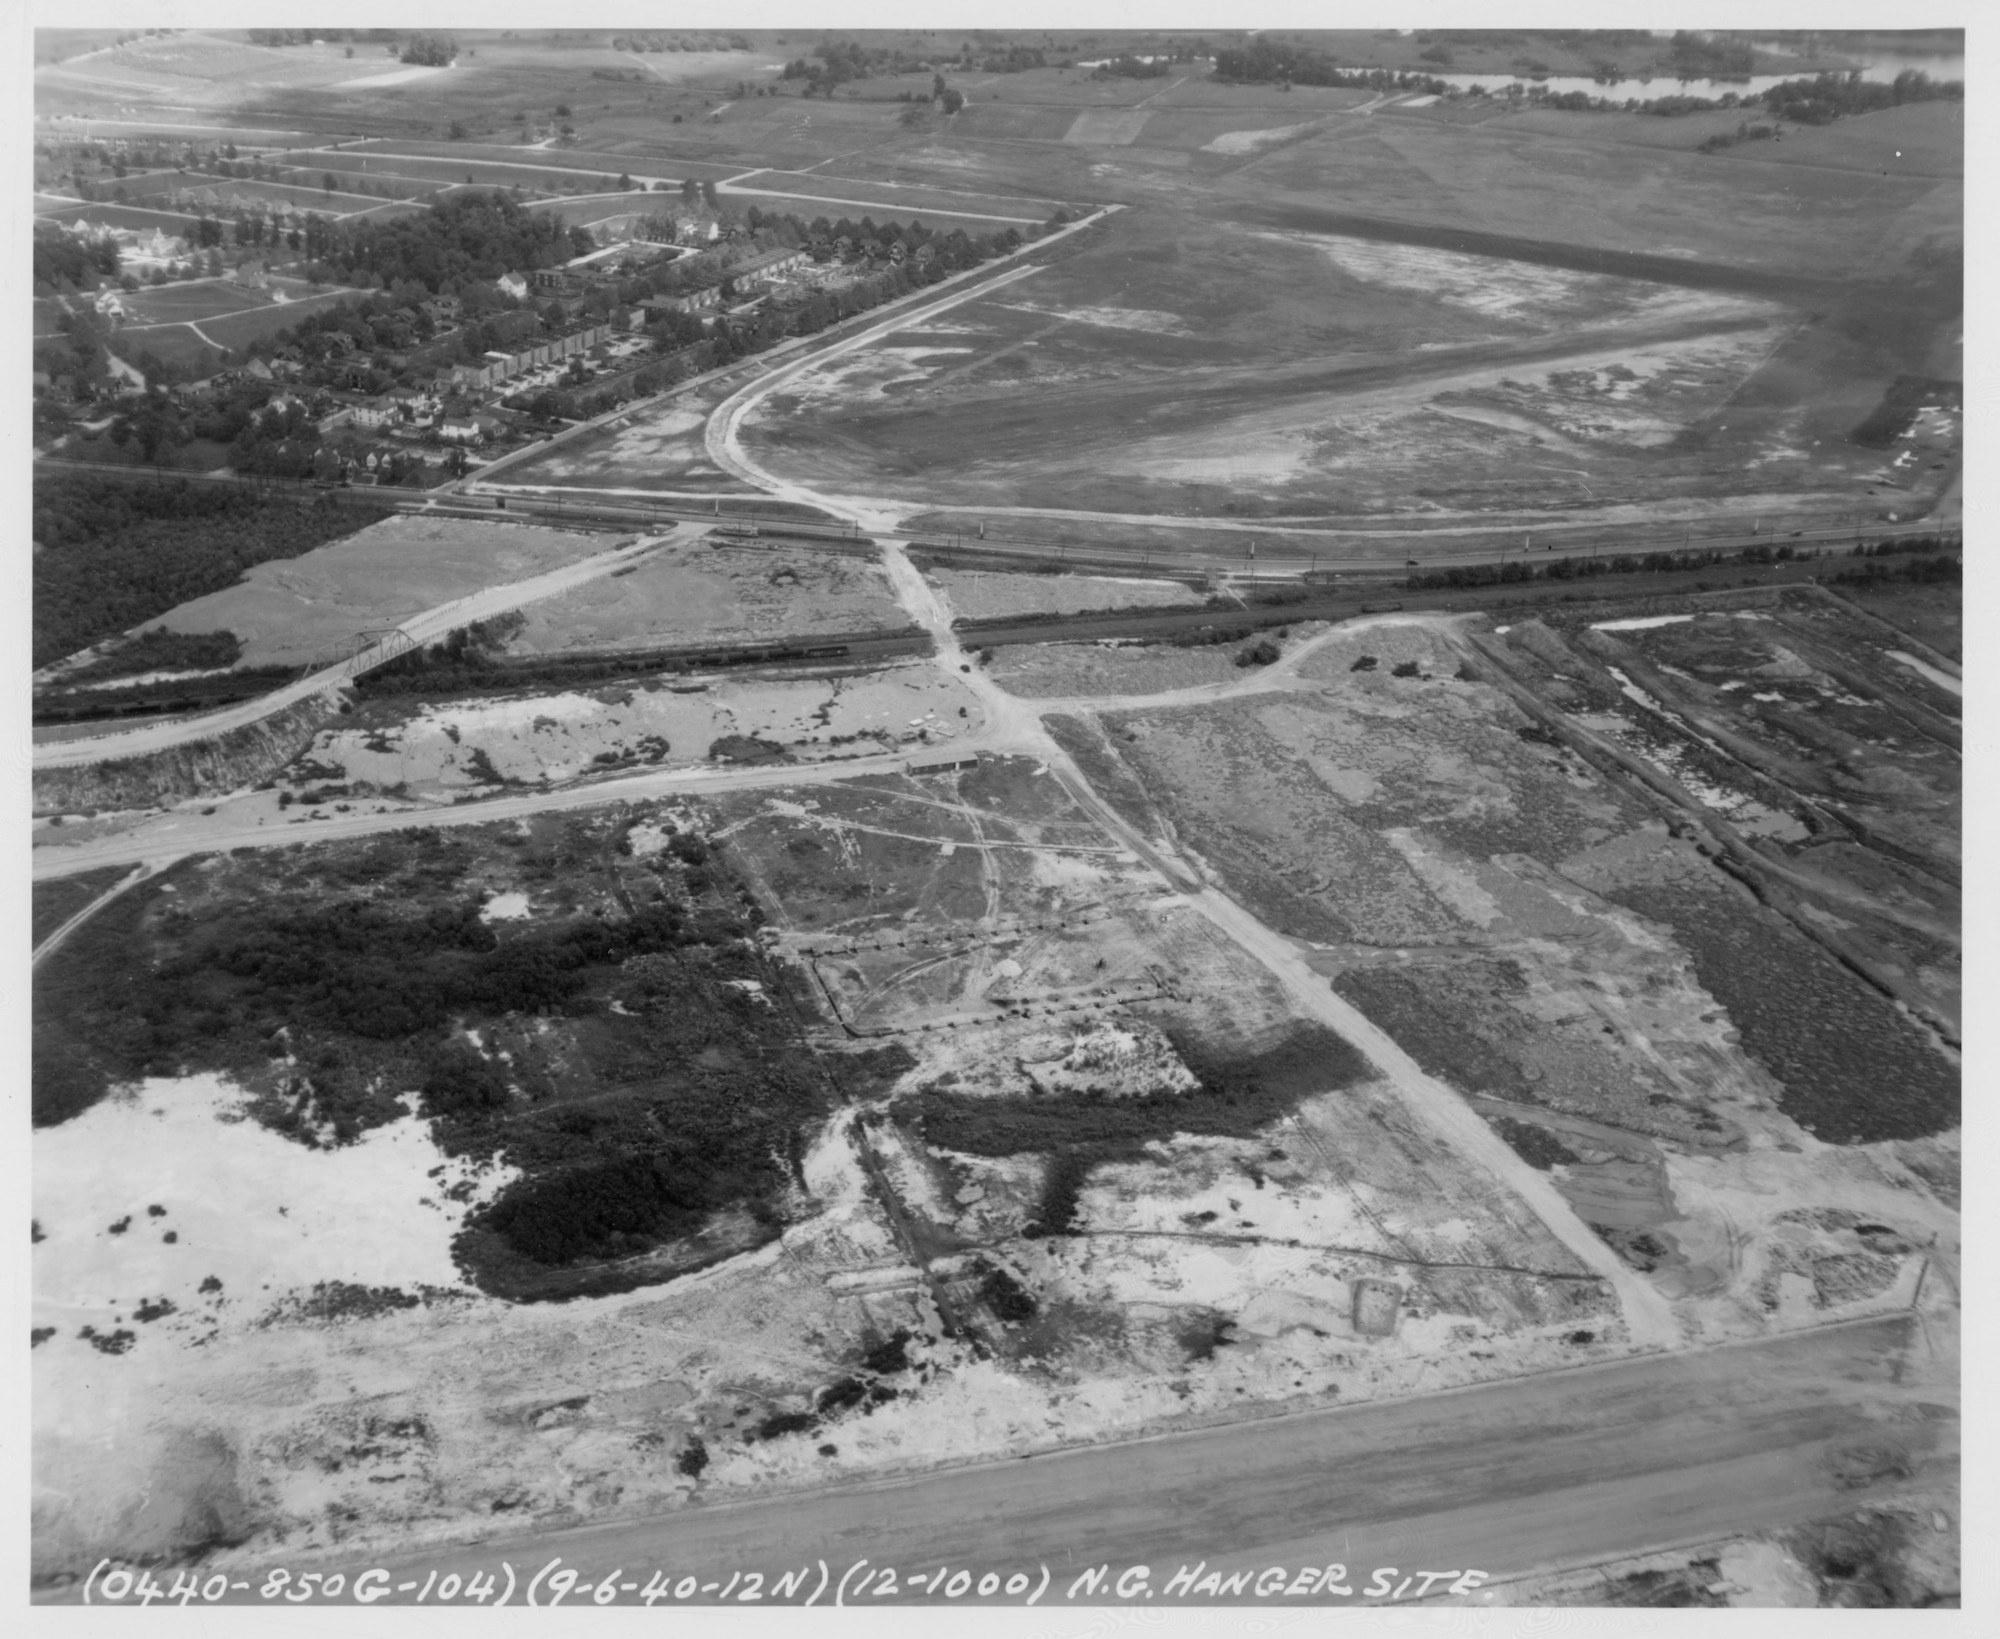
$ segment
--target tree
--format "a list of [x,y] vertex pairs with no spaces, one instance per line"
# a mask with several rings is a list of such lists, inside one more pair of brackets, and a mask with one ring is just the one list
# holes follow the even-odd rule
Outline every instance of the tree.
[[700,185],[701,197],[710,209],[719,209],[719,201],[715,183],[710,179],[704,179]]
[[441,34],[413,34],[399,55],[403,62],[424,66],[441,67],[448,66],[456,56],[458,48],[454,36]]
[[453,140],[465,140],[468,135],[467,128],[462,120],[453,119],[450,123],[448,130],[448,139]]

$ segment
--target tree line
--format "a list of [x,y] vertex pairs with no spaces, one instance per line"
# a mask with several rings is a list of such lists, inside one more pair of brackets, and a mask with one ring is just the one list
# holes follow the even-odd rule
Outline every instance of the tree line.
[[109,483],[86,476],[36,476],[33,482],[32,664],[43,666],[194,599],[233,585],[255,563],[300,555],[389,514],[384,510],[350,504],[301,506],[297,499],[269,500],[235,486],[178,483]]

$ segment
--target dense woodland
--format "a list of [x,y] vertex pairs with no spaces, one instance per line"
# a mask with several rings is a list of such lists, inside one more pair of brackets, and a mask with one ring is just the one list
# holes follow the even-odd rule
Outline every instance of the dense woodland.
[[351,501],[303,504],[296,498],[268,499],[238,487],[170,482],[107,483],[90,477],[36,476],[33,487],[33,665],[40,667],[162,614],[181,603],[233,585],[251,566],[271,559],[297,556],[388,515],[386,510]]
[[52,296],[66,286],[72,289],[94,289],[100,277],[116,277],[119,272],[119,251],[115,240],[108,236],[85,240],[63,231],[38,229],[32,234],[31,289],[36,297]]
[[[51,983],[38,990],[33,1111],[38,1126],[68,1120],[121,1081],[204,1068],[237,1074],[261,1089],[258,1118],[304,1143],[339,1144],[406,1113],[394,1093],[415,1088],[448,1153],[502,1158],[524,1174],[469,1223],[457,1250],[487,1290],[546,1298],[647,1278],[598,1268],[700,1229],[717,1210],[736,1208],[774,1226],[807,1135],[844,1091],[872,1087],[869,1056],[820,1062],[778,1001],[783,986],[750,939],[756,919],[739,887],[699,834],[679,831],[657,857],[637,861],[596,820],[573,820],[532,842],[512,836],[524,882],[607,880],[607,844],[619,860],[612,897],[624,907],[496,928],[479,917],[481,895],[462,888],[480,846],[456,834],[422,830],[320,853],[300,872],[282,868],[257,891],[205,902],[199,877],[139,890],[108,907],[52,957]],[[526,1048],[507,1061],[472,1049],[463,1030],[519,1027],[541,1018],[568,1044],[544,1063]],[[880,1070],[891,1076],[909,1061],[890,1052]]]
[[1888,83],[1863,80],[1859,74],[1821,74],[1812,78],[1787,81],[1765,93],[1764,102],[1772,114],[1805,125],[1825,124],[1842,117],[1863,114],[1909,103],[1938,100],[1963,101],[1963,81],[1936,81],[1920,71],[1907,70]]
[[510,270],[524,271],[557,265],[596,248],[588,229],[570,229],[554,212],[532,212],[501,193],[474,192],[438,200],[421,214],[350,223],[309,215],[302,226],[302,249],[309,262],[321,264],[335,281],[349,284],[373,278],[385,284],[412,281],[431,293],[468,281],[491,280]]

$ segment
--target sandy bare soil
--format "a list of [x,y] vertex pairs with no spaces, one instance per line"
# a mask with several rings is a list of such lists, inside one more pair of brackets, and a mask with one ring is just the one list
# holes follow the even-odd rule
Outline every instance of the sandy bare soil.
[[1239,675],[1232,645],[1182,649],[1159,645],[1125,645],[1095,643],[1014,645],[998,650],[989,670],[995,680],[1012,693],[1032,699],[1084,696],[1147,695],[1175,689],[1227,683]]
[[626,687],[404,706],[385,699],[319,736],[282,777],[295,791],[315,793],[315,804],[389,790],[421,798],[458,795],[498,787],[543,787],[650,765],[668,768],[707,763],[718,740],[756,740],[769,753],[807,762],[867,757],[900,747],[946,746],[984,726],[974,695],[925,664],[887,670],[798,681],[719,680],[712,683]]
[[900,627],[908,624],[876,564],[810,549],[775,546],[738,547],[723,541],[691,538],[658,551],[628,575],[586,586],[533,607],[506,649],[511,654],[544,654],[569,650],[736,643]]

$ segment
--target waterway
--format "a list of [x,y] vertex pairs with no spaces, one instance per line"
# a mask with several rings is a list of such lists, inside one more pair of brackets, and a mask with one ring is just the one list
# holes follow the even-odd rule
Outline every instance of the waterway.
[[[1667,77],[1600,82],[1585,76],[1553,75],[1534,79],[1461,73],[1444,73],[1433,76],[1463,91],[1477,85],[1498,93],[1511,83],[1534,86],[1555,94],[1575,92],[1616,101],[1647,100],[1676,95],[1717,99],[1730,92],[1747,101],[1788,80],[1810,76],[1815,70],[1805,67],[1789,73],[1755,75],[1735,80],[1696,79],[1683,81]],[[1965,56],[1876,52],[1844,54],[1858,64],[1862,79],[1887,83],[1906,70],[1918,70],[1937,81],[1965,79]]]

